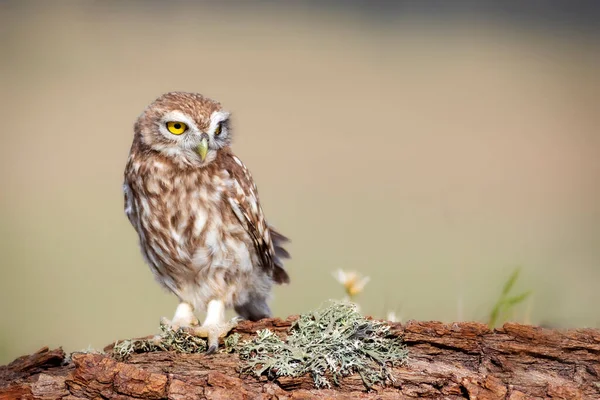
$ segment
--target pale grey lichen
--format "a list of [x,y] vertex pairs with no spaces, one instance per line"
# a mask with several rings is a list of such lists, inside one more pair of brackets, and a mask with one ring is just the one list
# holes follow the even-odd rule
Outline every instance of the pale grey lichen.
[[[393,381],[391,367],[405,363],[407,359],[407,350],[399,337],[391,334],[390,327],[386,322],[366,319],[358,311],[356,305],[346,302],[331,302],[317,310],[300,316],[292,325],[284,340],[268,329],[258,331],[256,337],[240,343],[240,335],[235,333],[225,338],[223,352],[237,352],[242,362],[241,372],[258,376],[265,375],[272,379],[285,376],[296,377],[310,374],[317,388],[330,387],[332,383],[339,386],[340,378],[353,374],[359,374],[367,389],[377,385],[384,385]],[[118,342],[113,349],[113,356],[118,360],[125,360],[132,354],[136,353],[160,351],[173,351],[181,353],[202,353],[206,351],[206,341],[181,329],[174,331],[167,326],[161,325],[161,334],[149,339],[135,339]]]
[[360,375],[366,387],[370,388],[377,384],[383,385],[393,380],[390,367],[404,363],[407,359],[407,350],[400,338],[391,334],[389,325],[384,322],[367,319],[360,314],[354,304],[343,302],[332,302],[325,307],[301,316],[293,324],[284,341],[268,329],[257,331],[257,337],[238,345],[237,349],[243,362],[242,372],[259,376],[264,374],[272,379],[285,376],[298,377],[310,373],[317,388],[331,387],[330,379],[338,386],[341,378],[355,373]]

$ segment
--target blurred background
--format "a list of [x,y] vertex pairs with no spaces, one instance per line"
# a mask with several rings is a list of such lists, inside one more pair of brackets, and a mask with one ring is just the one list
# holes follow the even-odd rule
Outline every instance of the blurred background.
[[559,327],[600,327],[600,86],[599,7],[593,2],[513,2],[247,1],[195,2],[138,1],[0,1],[0,110],[2,121],[0,152],[0,365],[45,345],[70,351],[103,347],[114,340],[156,333],[160,316],[172,317],[177,298],[163,291],[155,282],[138,249],[137,236],[123,213],[122,176],[132,138],[132,125],[145,106],[165,91],[198,91],[221,102],[235,115],[235,151],[253,172],[268,220],[291,238],[290,286],[277,288],[272,306],[276,316],[305,312],[332,298],[343,298],[344,290],[331,274],[338,268],[370,276],[370,281],[356,299],[365,314],[384,317],[393,310],[400,320],[485,321],[514,267],[523,267],[514,291],[534,291],[509,317],[517,321]]

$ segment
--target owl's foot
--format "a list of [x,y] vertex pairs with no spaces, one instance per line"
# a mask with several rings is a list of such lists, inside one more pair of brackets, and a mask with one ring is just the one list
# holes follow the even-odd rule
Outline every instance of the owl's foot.
[[178,305],[174,316],[172,321],[164,317],[161,318],[161,324],[169,327],[175,331],[180,328],[184,328],[184,329],[197,327],[199,323],[193,312],[193,307],[187,303],[183,302]]
[[208,345],[207,353],[210,354],[217,352],[219,339],[225,337],[229,331],[237,325],[238,320],[235,318],[228,322],[225,321],[225,303],[220,300],[210,300],[207,305],[207,311],[205,320],[201,326],[188,329],[192,334],[207,339]]
[[212,354],[216,352],[218,348],[219,339],[224,338],[238,323],[239,319],[236,317],[229,321],[224,323],[203,325],[192,329],[193,334],[199,337],[207,339],[207,354]]

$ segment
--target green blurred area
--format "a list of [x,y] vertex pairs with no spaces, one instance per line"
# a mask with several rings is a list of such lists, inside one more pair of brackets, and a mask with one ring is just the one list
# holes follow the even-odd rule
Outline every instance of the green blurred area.
[[444,22],[422,18],[401,18],[380,24],[353,11],[220,6],[210,3],[175,3],[169,7],[150,7],[141,2],[81,2],[0,3],[1,88],[0,207],[0,364],[45,345],[71,350],[100,348],[114,340],[157,333],[159,317],[173,314],[177,299],[160,289],[139,253],[136,234],[123,213],[122,175],[132,137],[132,124],[144,107],[161,93],[174,90],[197,91],[221,101],[235,118],[235,150],[253,172],[268,220],[291,238],[290,285],[276,290],[272,309],[277,316],[306,312],[330,298],[342,298],[343,290],[330,274],[336,269],[358,270],[372,279],[357,299],[364,313],[383,317],[393,309],[402,319],[485,320],[515,265],[523,267],[516,291],[532,290],[534,294],[513,317],[516,321],[557,326],[600,326],[598,283],[600,279],[600,82],[598,78],[600,55],[597,37],[572,33],[568,27],[510,26],[500,22],[463,19]]

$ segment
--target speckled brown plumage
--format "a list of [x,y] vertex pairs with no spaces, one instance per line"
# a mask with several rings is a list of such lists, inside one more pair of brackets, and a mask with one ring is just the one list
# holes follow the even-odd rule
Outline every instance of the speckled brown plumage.
[[[222,302],[225,308],[234,307],[242,317],[255,320],[270,315],[270,310],[266,303],[273,283],[289,283],[289,276],[283,268],[282,259],[290,256],[282,245],[288,240],[268,225],[259,201],[257,188],[247,168],[233,153],[230,147],[231,137],[228,112],[223,111],[220,104],[198,94],[180,92],[163,95],[146,109],[135,124],[135,134],[126,168],[124,189],[126,214],[139,236],[142,253],[158,282],[178,296],[182,303],[189,304],[193,309],[204,310],[212,300]],[[188,130],[183,135],[173,135],[164,127],[172,119],[188,126]],[[202,138],[208,142],[208,149],[204,160],[197,149]],[[179,318],[178,325],[193,325],[193,320],[186,314],[184,318]]]

